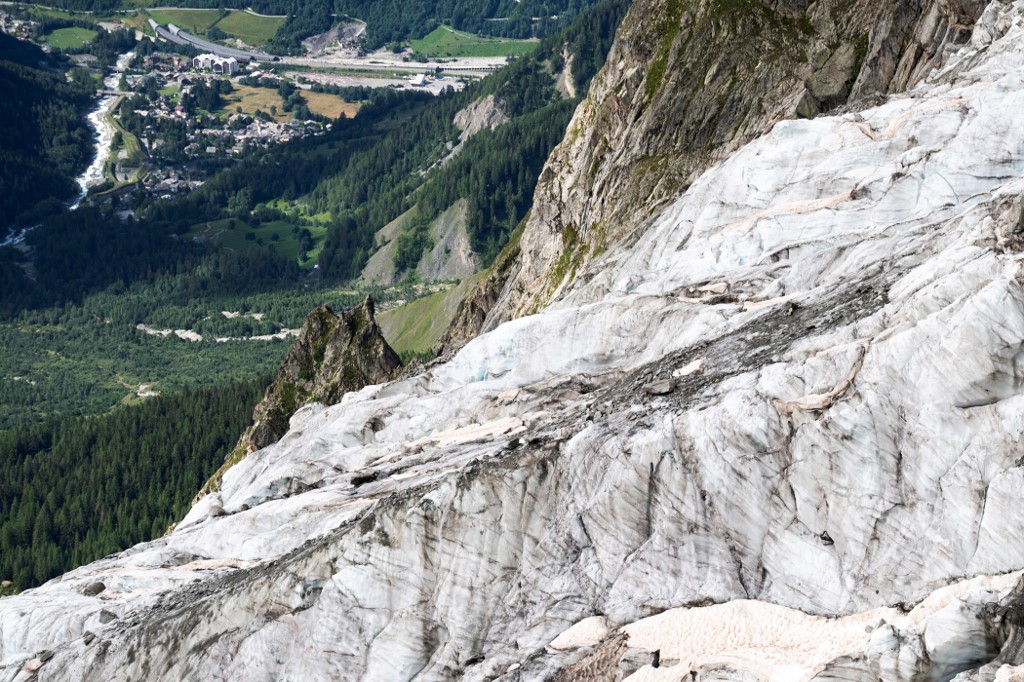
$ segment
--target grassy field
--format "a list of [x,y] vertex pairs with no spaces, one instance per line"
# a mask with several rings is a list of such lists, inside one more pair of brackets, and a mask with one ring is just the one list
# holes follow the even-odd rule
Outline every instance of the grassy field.
[[271,114],[271,106],[275,106],[277,112],[274,119],[283,123],[291,120],[293,114],[283,111],[283,101],[276,89],[258,88],[242,85],[234,85],[234,91],[224,98],[226,103],[223,108],[214,113],[221,115],[230,115],[236,112],[237,108],[241,107],[243,113],[252,115],[258,110]]
[[[127,151],[131,160],[137,164],[147,157],[146,156],[137,137],[123,127],[117,118],[108,113],[106,119],[115,129],[121,136],[122,143],[122,148]],[[114,106],[109,111],[116,111],[118,107]]]
[[414,51],[427,57],[487,57],[521,55],[531,51],[539,44],[535,41],[506,39],[473,35],[444,26],[440,26],[423,38],[411,41],[411,45]]
[[348,119],[354,117],[360,106],[359,104],[346,102],[336,95],[328,93],[319,93],[308,91],[302,91],[301,95],[306,102],[310,111],[336,120],[343,112]]
[[400,307],[380,312],[377,316],[377,320],[388,342],[398,354],[421,354],[432,350],[447,329],[461,302],[483,277],[485,273],[479,273],[466,279],[456,286],[410,302]]
[[83,16],[78,13],[51,8],[37,7],[32,7],[27,10],[29,18],[37,20],[42,17],[61,19],[79,19]]
[[[229,249],[240,252],[264,249],[273,250],[295,260],[300,266],[308,269],[314,266],[325,241],[328,228],[321,226],[303,226],[313,235],[313,248],[307,253],[308,259],[304,262],[298,259],[298,240],[292,230],[297,226],[294,222],[285,220],[270,222],[254,227],[239,219],[224,219],[195,225],[184,236],[200,241],[218,243]],[[253,238],[246,238],[251,234]]]
[[217,22],[221,15],[220,11],[215,9],[162,9],[160,10],[149,10],[148,14],[157,22],[163,25],[172,24],[190,33],[197,34],[202,34]]
[[93,40],[98,35],[98,31],[76,27],[71,27],[67,28],[60,28],[44,36],[44,40],[53,47],[64,50],[80,48],[87,42]]
[[284,22],[286,17],[267,17],[254,15],[243,11],[232,11],[217,23],[217,27],[225,33],[242,41],[251,46],[260,46],[266,44],[273,36]]
[[122,136],[122,143],[120,149],[127,151],[129,164],[138,164],[146,159],[146,154],[142,151],[140,142],[136,136],[125,129],[113,118],[112,122],[115,126]]
[[140,31],[149,35],[153,35],[153,32],[147,21],[147,16],[140,12],[137,13],[116,15],[116,19],[122,21],[125,25],[138,31]]
[[187,9],[166,8],[145,10],[133,16],[142,19],[144,13],[162,25],[173,24],[192,34],[206,37],[209,30],[215,26],[230,37],[237,38],[251,46],[261,46],[267,43],[285,21],[285,17],[260,16],[239,10],[230,10],[224,15],[217,9]]
[[[320,66],[310,67],[302,66],[303,71],[317,73],[365,78],[391,79],[396,78],[406,78],[417,74],[417,72],[395,68],[394,70],[378,70]],[[266,71],[274,71],[281,75],[285,75],[289,71],[296,68],[292,65],[283,65],[263,64],[262,68]]]
[[[106,121],[121,135],[121,144],[112,149],[105,170],[107,178],[118,186],[122,184],[115,177],[114,170],[119,158],[120,151],[125,150],[128,155],[125,165],[134,166],[140,165],[147,158],[137,137],[125,129],[116,118],[108,112],[105,116]],[[119,99],[109,111],[116,111],[120,101]],[[134,175],[138,177],[140,171]]]

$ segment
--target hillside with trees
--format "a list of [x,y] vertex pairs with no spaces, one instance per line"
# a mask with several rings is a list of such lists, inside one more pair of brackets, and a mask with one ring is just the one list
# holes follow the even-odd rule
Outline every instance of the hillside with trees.
[[5,475],[0,476],[0,579],[12,581],[19,590],[31,587],[78,566],[142,541],[160,536],[188,510],[191,498],[218,466],[249,422],[252,409],[261,395],[263,382],[249,382],[201,391],[186,390],[178,396],[156,399],[103,416],[49,421],[0,432],[0,461]]
[[[462,198],[469,203],[468,233],[473,247],[488,264],[506,243],[513,229],[526,214],[543,164],[552,148],[560,141],[578,100],[567,100],[556,88],[552,73],[561,68],[564,48],[572,55],[578,98],[585,95],[588,82],[600,68],[628,2],[613,0],[594,8],[571,27],[545,39],[537,50],[463,92],[429,104],[419,114],[366,149],[353,154],[343,171],[320,182],[310,195],[315,210],[330,212],[334,220],[320,262],[325,272],[341,278],[357,276],[371,251],[375,232],[417,204],[420,218],[408,229],[414,231]],[[493,95],[511,120],[508,124],[476,134],[453,161],[436,167],[424,176],[417,172],[441,160],[460,134],[452,122],[455,113],[486,95]],[[402,270],[413,266],[430,243],[414,235],[406,238],[397,263]]]
[[0,194],[4,199],[0,204],[0,226],[8,226],[17,215],[48,197],[71,198],[77,190],[73,178],[87,166],[93,152],[92,135],[83,118],[95,92],[95,83],[84,70],[71,69],[69,80],[53,60],[36,46],[0,33],[0,89],[4,94],[4,106],[0,108],[0,124],[4,131],[4,141],[0,148]]

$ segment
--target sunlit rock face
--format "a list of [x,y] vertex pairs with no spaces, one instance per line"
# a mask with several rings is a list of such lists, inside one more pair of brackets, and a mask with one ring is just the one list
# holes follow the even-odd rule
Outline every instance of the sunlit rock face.
[[346,393],[364,386],[393,378],[402,365],[397,353],[388,345],[375,320],[375,307],[371,297],[367,297],[361,305],[337,315],[326,305],[309,313],[283,364],[254,413],[254,423],[242,436],[237,447],[250,452],[270,445],[287,432],[290,418],[300,406],[315,402],[331,405],[337,403]]
[[562,142],[551,154],[538,182],[533,207],[520,240],[517,267],[495,282],[492,276],[480,286],[500,290],[489,310],[483,330],[546,306],[586,272],[604,250],[618,250],[645,231],[658,213],[709,168],[785,119],[823,115],[845,105],[861,109],[886,94],[900,93],[917,83],[969,39],[986,0],[756,0],[637,0],[621,25],[607,63],[591,85],[590,94],[575,113]]
[[628,246],[606,252],[554,305],[474,339],[449,361],[408,380],[364,388],[330,407],[305,406],[280,441],[247,457],[166,537],[87,566],[20,596],[0,600],[0,680],[494,680],[1011,680],[1020,679],[1024,534],[1024,218],[1024,1],[990,3],[966,43],[914,89],[856,113],[781,123],[705,173]]

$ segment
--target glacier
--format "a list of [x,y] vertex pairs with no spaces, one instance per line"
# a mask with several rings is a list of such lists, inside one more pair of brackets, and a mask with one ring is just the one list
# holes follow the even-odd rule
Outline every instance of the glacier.
[[1008,680],[1024,678],[1024,658],[1012,652],[1024,617],[1024,204],[1024,0],[993,0],[975,26],[971,39],[917,86],[869,108],[780,124],[705,173],[636,236],[597,258],[556,301],[538,314],[505,323],[417,376],[348,394],[338,406],[305,406],[280,442],[249,455],[166,536],[78,569],[37,588],[0,601],[0,680],[532,680],[536,679],[723,680]]

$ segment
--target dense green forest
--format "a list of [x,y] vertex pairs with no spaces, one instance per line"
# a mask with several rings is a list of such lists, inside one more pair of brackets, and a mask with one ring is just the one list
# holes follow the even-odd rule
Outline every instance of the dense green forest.
[[[64,70],[38,47],[0,33],[0,89],[4,94],[4,106],[0,108],[0,124],[4,132],[4,141],[0,149],[0,226],[6,227],[19,214],[47,197],[70,198],[78,191],[73,178],[87,166],[94,150],[92,135],[83,118],[84,112],[91,103],[96,87],[95,81],[84,70],[72,69],[69,81]],[[0,285],[7,278],[0,274]]]
[[[174,285],[199,292],[228,293],[244,291],[251,287],[272,288],[282,282],[295,280],[299,268],[288,259],[271,253],[211,253],[201,245],[175,238],[166,225],[118,219],[110,207],[84,206],[73,212],[59,211],[43,219],[39,227],[28,234],[25,242],[32,250],[31,259],[15,249],[0,249],[0,265],[13,273],[11,286],[0,292],[0,314],[10,317],[25,309],[80,303],[87,294],[113,286],[122,288],[132,282],[174,277]],[[31,278],[19,273],[22,261],[31,267]]]
[[217,468],[249,422],[254,405],[261,396],[264,381],[248,381],[200,391],[187,389],[177,396],[154,398],[139,406],[122,409],[108,415],[47,421],[0,433],[0,550],[0,579],[12,580],[19,589],[31,587],[69,570],[139,542],[158,537],[187,512],[192,497]]

